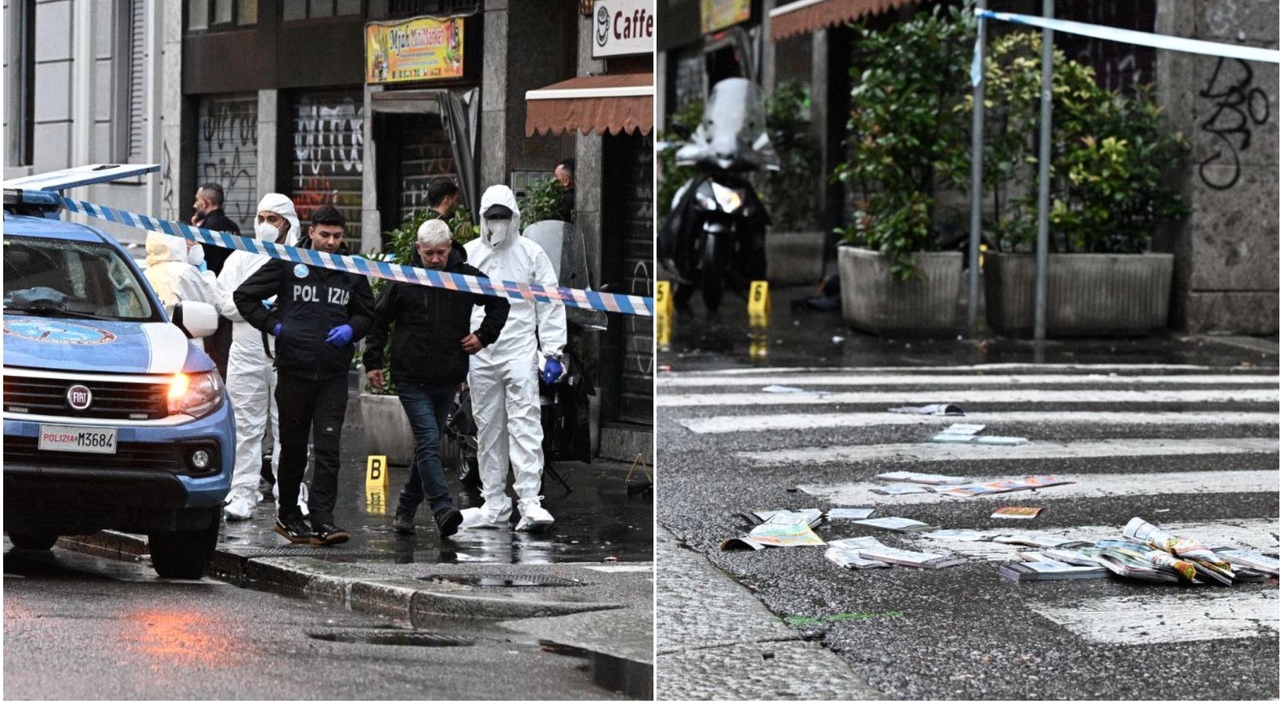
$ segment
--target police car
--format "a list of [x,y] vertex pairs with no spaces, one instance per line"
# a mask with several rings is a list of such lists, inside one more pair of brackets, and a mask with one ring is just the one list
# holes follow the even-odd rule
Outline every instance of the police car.
[[234,459],[234,422],[225,390],[212,360],[189,340],[210,335],[216,327],[217,313],[210,304],[179,302],[171,319],[125,249],[112,237],[94,228],[59,220],[60,203],[54,191],[151,172],[156,166],[92,166],[4,182],[3,232],[3,422],[4,528],[16,549],[49,549],[60,535],[89,534],[105,528],[147,534],[153,567],[161,577],[201,578],[216,545],[222,504],[230,488]]

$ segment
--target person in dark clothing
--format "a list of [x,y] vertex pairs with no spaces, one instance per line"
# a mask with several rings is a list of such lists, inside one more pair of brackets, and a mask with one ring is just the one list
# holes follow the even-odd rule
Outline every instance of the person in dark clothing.
[[[247,323],[276,337],[277,401],[279,416],[281,455],[276,457],[279,493],[275,531],[294,543],[329,545],[345,543],[350,535],[334,524],[341,432],[348,399],[348,375],[356,343],[370,330],[373,314],[373,294],[365,276],[272,258],[237,288],[232,298]],[[344,244],[345,220],[337,209],[327,204],[316,209],[301,245],[326,253],[347,254]],[[308,502],[310,525],[298,506],[298,495],[307,464],[308,435],[314,435],[315,466]],[[277,303],[268,309],[262,302],[274,296]]]
[[570,158],[563,160],[557,164],[554,170],[554,176],[564,188],[564,195],[560,205],[559,217],[562,221],[573,222],[576,204],[575,199],[575,160]]
[[[223,212],[224,190],[219,184],[210,182],[201,185],[197,188],[193,208],[192,224],[207,229],[241,235],[238,225]],[[214,362],[225,381],[228,375],[229,350],[232,340],[232,322],[220,316],[217,329],[214,334],[205,339],[205,350]],[[216,275],[220,276],[226,260],[231,255],[231,250],[217,246],[204,246],[206,267]]]
[[[469,370],[469,357],[497,339],[507,319],[509,304],[504,298],[391,281],[381,291],[376,301],[373,325],[367,339],[363,360],[371,386],[382,387],[385,383],[383,347],[391,325],[391,374],[415,436],[415,449],[409,477],[401,492],[392,527],[400,534],[413,534],[415,513],[426,497],[442,538],[455,534],[462,519],[462,513],[454,507],[439,455],[439,439],[447,423],[451,401]],[[434,218],[421,224],[411,264],[433,270],[484,277],[478,269],[466,264],[465,248],[453,241],[446,223]],[[471,315],[474,306],[484,306],[485,316],[478,328],[471,332]]]
[[428,189],[428,205],[431,212],[427,215],[431,219],[438,219],[447,220],[453,217],[458,210],[460,189],[453,181],[442,178],[432,182]]

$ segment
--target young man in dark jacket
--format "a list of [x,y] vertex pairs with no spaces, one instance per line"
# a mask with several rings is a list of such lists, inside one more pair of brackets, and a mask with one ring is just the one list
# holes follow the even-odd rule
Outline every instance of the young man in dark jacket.
[[[408,481],[401,492],[392,527],[400,534],[414,534],[413,517],[426,496],[442,538],[455,534],[463,517],[453,505],[439,455],[439,442],[454,395],[468,374],[469,356],[496,341],[508,317],[509,303],[503,298],[392,281],[383,288],[376,301],[373,327],[369,333],[363,358],[369,381],[376,388],[385,384],[383,347],[391,324],[396,325],[391,337],[391,370],[399,397],[415,435],[415,454]],[[413,264],[434,270],[484,277],[478,269],[466,264],[465,248],[453,242],[447,225],[439,218],[425,221],[419,229]],[[471,317],[474,306],[483,306],[486,312],[478,329],[471,331]]]
[[[333,510],[336,500],[341,431],[347,403],[349,370],[354,354],[354,344],[369,331],[373,313],[373,297],[368,280],[364,276],[272,258],[238,287],[232,296],[238,310],[248,323],[276,337],[277,393],[281,449],[278,472],[279,495],[275,531],[295,543],[332,545],[347,542],[349,534],[334,524]],[[326,253],[347,254],[343,241],[346,220],[336,208],[326,205],[314,210],[307,235],[300,244]],[[314,433],[315,468],[308,501],[310,525],[298,508],[298,495],[307,464],[308,435]],[[264,307],[263,300],[276,297],[274,307]]]

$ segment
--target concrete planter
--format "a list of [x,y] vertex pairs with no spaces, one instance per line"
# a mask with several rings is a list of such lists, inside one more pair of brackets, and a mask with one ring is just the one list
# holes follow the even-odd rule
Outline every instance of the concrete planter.
[[826,236],[823,231],[802,231],[798,232],[770,232],[766,238],[766,254],[768,266],[768,280],[772,286],[781,286],[815,285],[823,276],[823,249]]
[[389,464],[407,466],[412,460],[415,443],[412,434],[412,430],[398,396],[366,393],[361,393],[360,400],[367,450],[368,455],[385,455]]
[[[1049,255],[1046,318],[1046,336],[1134,336],[1163,332],[1167,327],[1174,261],[1174,254],[1151,253],[1147,254],[1053,254]],[[1005,336],[1031,336],[1034,328],[1035,292],[1035,254],[987,253],[985,259],[985,297],[989,324],[994,331]]]
[[887,336],[940,336],[953,334],[957,328],[957,312],[961,289],[963,254],[959,252],[929,252],[917,254],[925,280],[898,281],[890,276],[890,261],[886,255],[858,247],[842,246],[838,250],[838,261],[841,284],[842,308],[845,321],[853,328]]

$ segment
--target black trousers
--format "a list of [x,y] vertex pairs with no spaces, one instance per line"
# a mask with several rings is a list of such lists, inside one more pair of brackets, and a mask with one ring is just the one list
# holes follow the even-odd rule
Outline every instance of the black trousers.
[[348,398],[348,377],[344,374],[330,379],[312,380],[279,373],[275,396],[278,403],[281,455],[272,459],[278,462],[278,515],[282,517],[294,515],[300,511],[297,505],[300,488],[306,469],[308,436],[312,436],[315,456],[315,465],[308,501],[312,525],[332,524],[337,491],[340,462],[340,439]]

